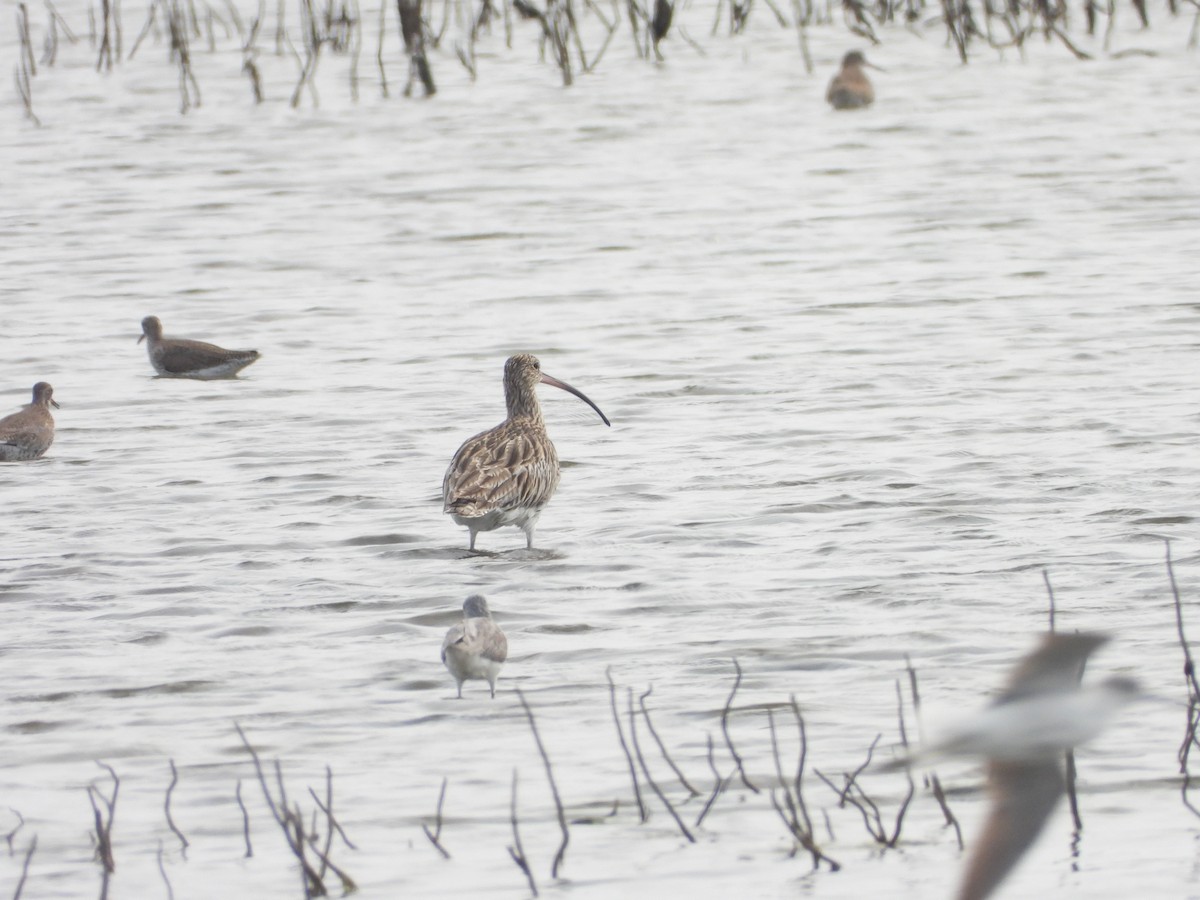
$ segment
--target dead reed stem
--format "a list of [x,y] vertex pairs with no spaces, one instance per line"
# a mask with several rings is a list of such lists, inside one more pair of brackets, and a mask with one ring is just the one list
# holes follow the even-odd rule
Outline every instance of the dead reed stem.
[[172,793],[178,782],[178,774],[173,759],[170,759],[171,780],[167,788],[164,803],[165,816],[170,830],[179,838],[181,845],[181,855],[186,861],[189,843],[187,839],[176,825],[171,814],[170,804]]
[[37,847],[37,835],[35,834],[32,838],[24,858],[21,874],[15,889],[13,900],[20,900],[25,885],[27,880],[30,864]]
[[569,841],[569,832],[564,809],[553,774],[552,766],[538,731],[533,713],[521,689],[516,687],[516,692],[528,720],[538,751],[543,763],[555,805],[558,822],[562,836],[562,840],[553,860],[551,870],[551,878],[557,878],[559,869],[564,860]]
[[727,700],[721,716],[721,728],[729,751],[737,767],[738,772],[744,785],[754,793],[759,793],[759,788],[750,781],[746,774],[742,757],[736,752],[729,730],[728,721],[733,702],[742,680],[742,670],[736,658],[732,660],[735,670],[735,681]]
[[[654,793],[664,805],[686,839],[691,843],[695,843],[695,838],[688,829],[669,800],[653,778],[642,754],[637,734],[636,722],[633,714],[632,689],[629,693],[629,707],[631,738],[639,765],[649,785]],[[643,702],[645,697],[649,694],[649,689],[641,698]]]
[[513,772],[510,807],[510,819],[513,836],[513,845],[507,847],[510,856],[525,876],[533,897],[538,898],[539,894],[533,874],[524,851],[520,837],[517,808],[518,784],[518,772],[515,767]]
[[93,810],[94,828],[93,838],[96,846],[96,857],[102,867],[102,876],[100,900],[106,900],[111,876],[115,869],[112,840],[112,829],[115,817],[115,809],[121,782],[112,767],[97,760],[97,765],[106,770],[112,781],[112,793],[106,797],[94,783],[87,787],[88,798]]
[[448,781],[448,777],[443,777],[438,799],[435,818],[435,829],[431,832],[427,825],[422,824],[422,830],[432,844],[445,859],[449,860],[451,855],[440,842],[440,837],[443,820],[442,815],[444,802]]
[[640,790],[636,767],[623,733],[616,698],[616,687],[611,675],[611,668],[607,668],[606,672],[609,688],[611,708],[619,742],[626,759],[641,823],[645,823],[648,817],[646,808]]

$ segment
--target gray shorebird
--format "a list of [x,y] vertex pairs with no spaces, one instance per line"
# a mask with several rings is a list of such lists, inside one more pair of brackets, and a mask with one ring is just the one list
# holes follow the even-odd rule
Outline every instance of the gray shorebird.
[[1065,790],[1063,762],[1065,752],[1097,736],[1116,712],[1142,695],[1135,680],[1125,677],[1113,677],[1083,688],[1079,683],[1089,655],[1109,639],[1102,634],[1050,634],[1016,666],[1003,691],[986,709],[956,725],[917,757],[972,756],[985,757],[991,806],[986,821],[965,868],[956,900],[983,900],[993,892],[1037,838]]
[[0,419],[0,461],[22,461],[40,458],[53,443],[56,425],[48,408],[52,405],[59,409],[59,404],[53,400],[53,388],[48,382],[38,382],[32,388],[32,402],[24,406],[17,412]]
[[596,405],[577,389],[542,372],[537,358],[529,354],[517,354],[506,360],[504,372],[505,393],[508,417],[504,422],[467,440],[454,455],[443,481],[444,513],[451,515],[454,522],[469,528],[469,549],[474,550],[477,533],[511,525],[521,528],[526,536],[528,549],[533,549],[533,536],[538,517],[555,492],[560,478],[560,469],[556,450],[547,433],[536,391],[538,383],[549,384],[571,393],[591,406],[608,426],[610,422]]
[[462,699],[462,685],[465,680],[488,680],[492,698],[495,696],[495,683],[501,668],[507,657],[507,640],[501,628],[493,621],[485,598],[479,595],[472,595],[463,603],[463,622],[452,626],[448,631],[443,642],[441,656],[442,660],[456,681],[458,690],[457,698]]
[[879,69],[868,62],[862,52],[855,50],[845,54],[840,71],[831,81],[827,89],[826,100],[836,109],[854,109],[869,106],[874,100],[873,88],[863,69],[867,67]]
[[229,350],[201,341],[164,337],[161,321],[156,316],[147,316],[142,321],[143,334],[138,338],[138,343],[146,339],[149,358],[159,376],[210,380],[234,377],[240,370],[259,360],[260,354],[255,350]]

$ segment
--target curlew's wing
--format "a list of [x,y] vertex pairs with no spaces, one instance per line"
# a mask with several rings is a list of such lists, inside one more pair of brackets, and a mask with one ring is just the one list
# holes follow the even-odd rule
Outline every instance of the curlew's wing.
[[1057,761],[1031,763],[989,762],[988,772],[992,805],[985,825],[965,870],[957,900],[983,900],[993,892],[1036,839],[1064,791],[1064,780]]
[[523,428],[520,420],[513,420],[471,438],[462,445],[451,462],[443,482],[444,512],[469,517],[481,516],[493,511],[545,505],[553,493],[559,478],[559,467],[556,451],[543,430]]

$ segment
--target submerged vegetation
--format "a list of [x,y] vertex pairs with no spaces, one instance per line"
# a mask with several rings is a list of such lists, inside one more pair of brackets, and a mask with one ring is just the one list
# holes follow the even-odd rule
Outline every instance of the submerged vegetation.
[[[72,21],[47,0],[39,17],[22,1],[16,9],[18,57],[13,66],[16,87],[28,118],[36,124],[34,84],[40,72],[55,66],[64,41],[75,52],[87,51],[99,73],[133,61],[151,45],[164,50],[177,76],[182,114],[202,103],[202,91],[192,65],[196,53],[219,54],[239,60],[249,96],[258,104],[269,96],[260,61],[267,55],[294,62],[295,75],[286,86],[291,106],[319,102],[314,77],[323,56],[343,58],[350,97],[357,102],[367,76],[363,53],[372,55],[375,87],[385,99],[393,89],[389,67],[406,66],[403,96],[437,94],[436,68],[456,57],[473,81],[478,75],[477,48],[502,36],[506,50],[536,50],[539,59],[555,67],[565,87],[596,69],[621,31],[641,61],[664,61],[663,43],[672,39],[692,52],[705,53],[687,27],[707,29],[710,39],[743,35],[752,20],[765,19],[771,26],[795,31],[804,67],[813,73],[807,30],[814,27],[845,28],[854,39],[878,46],[889,28],[903,28],[942,37],[963,64],[982,51],[1022,50],[1032,38],[1058,43],[1080,60],[1091,57],[1077,46],[1077,35],[1102,36],[1104,51],[1109,52],[1116,21],[1131,10],[1144,29],[1152,25],[1145,1],[1084,0],[1074,8],[1062,0],[816,0],[729,0],[700,11],[687,0],[428,0],[383,0],[378,9],[364,10],[356,0],[259,0],[251,16],[230,0],[151,0],[139,10],[112,0],[90,0],[85,14]],[[1192,16],[1187,42],[1193,48],[1200,39],[1200,4],[1193,0],[1167,0],[1167,22]]]

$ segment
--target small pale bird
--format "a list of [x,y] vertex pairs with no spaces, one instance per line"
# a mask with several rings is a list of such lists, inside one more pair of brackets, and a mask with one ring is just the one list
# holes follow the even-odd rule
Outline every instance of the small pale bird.
[[463,603],[463,622],[452,626],[448,631],[443,642],[441,659],[457,682],[457,698],[462,699],[462,683],[467,680],[488,680],[492,698],[495,696],[495,683],[507,655],[507,640],[502,630],[493,620],[485,598],[479,595],[472,595]]
[[210,380],[235,377],[238,372],[259,359],[261,354],[256,350],[228,350],[206,342],[186,339],[164,337],[161,321],[156,316],[147,316],[142,321],[143,334],[138,338],[138,344],[146,339],[149,358],[159,376]]
[[1004,690],[987,708],[955,725],[916,756],[918,760],[949,756],[976,756],[986,758],[991,805],[985,825],[968,860],[957,896],[958,900],[983,900],[995,890],[1037,838],[1065,790],[1063,762],[1065,752],[1083,744],[1098,735],[1116,712],[1143,695],[1134,679],[1117,676],[1081,688],[1080,681],[1089,655],[1109,639],[1102,634],[1050,634],[1016,666]]
[[537,358],[529,354],[517,354],[505,361],[504,384],[508,417],[504,422],[467,440],[454,455],[443,481],[444,513],[451,515],[454,522],[469,528],[469,549],[474,550],[477,533],[511,525],[521,528],[525,534],[528,549],[532,549],[534,529],[541,512],[556,490],[561,474],[556,450],[547,433],[536,391],[538,383],[549,384],[571,393],[591,406],[607,426],[610,422],[596,404],[575,388],[542,372]]
[[39,382],[33,386],[31,403],[25,405],[17,412],[0,419],[0,461],[22,461],[40,458],[53,443],[55,432],[55,422],[49,410],[51,405],[59,409],[59,405],[53,398],[53,388],[49,383]]
[[855,50],[847,53],[843,58],[841,70],[831,81],[827,89],[826,100],[837,110],[861,108],[868,106],[875,100],[873,88],[863,69],[868,67],[882,70],[868,62],[862,52]]

